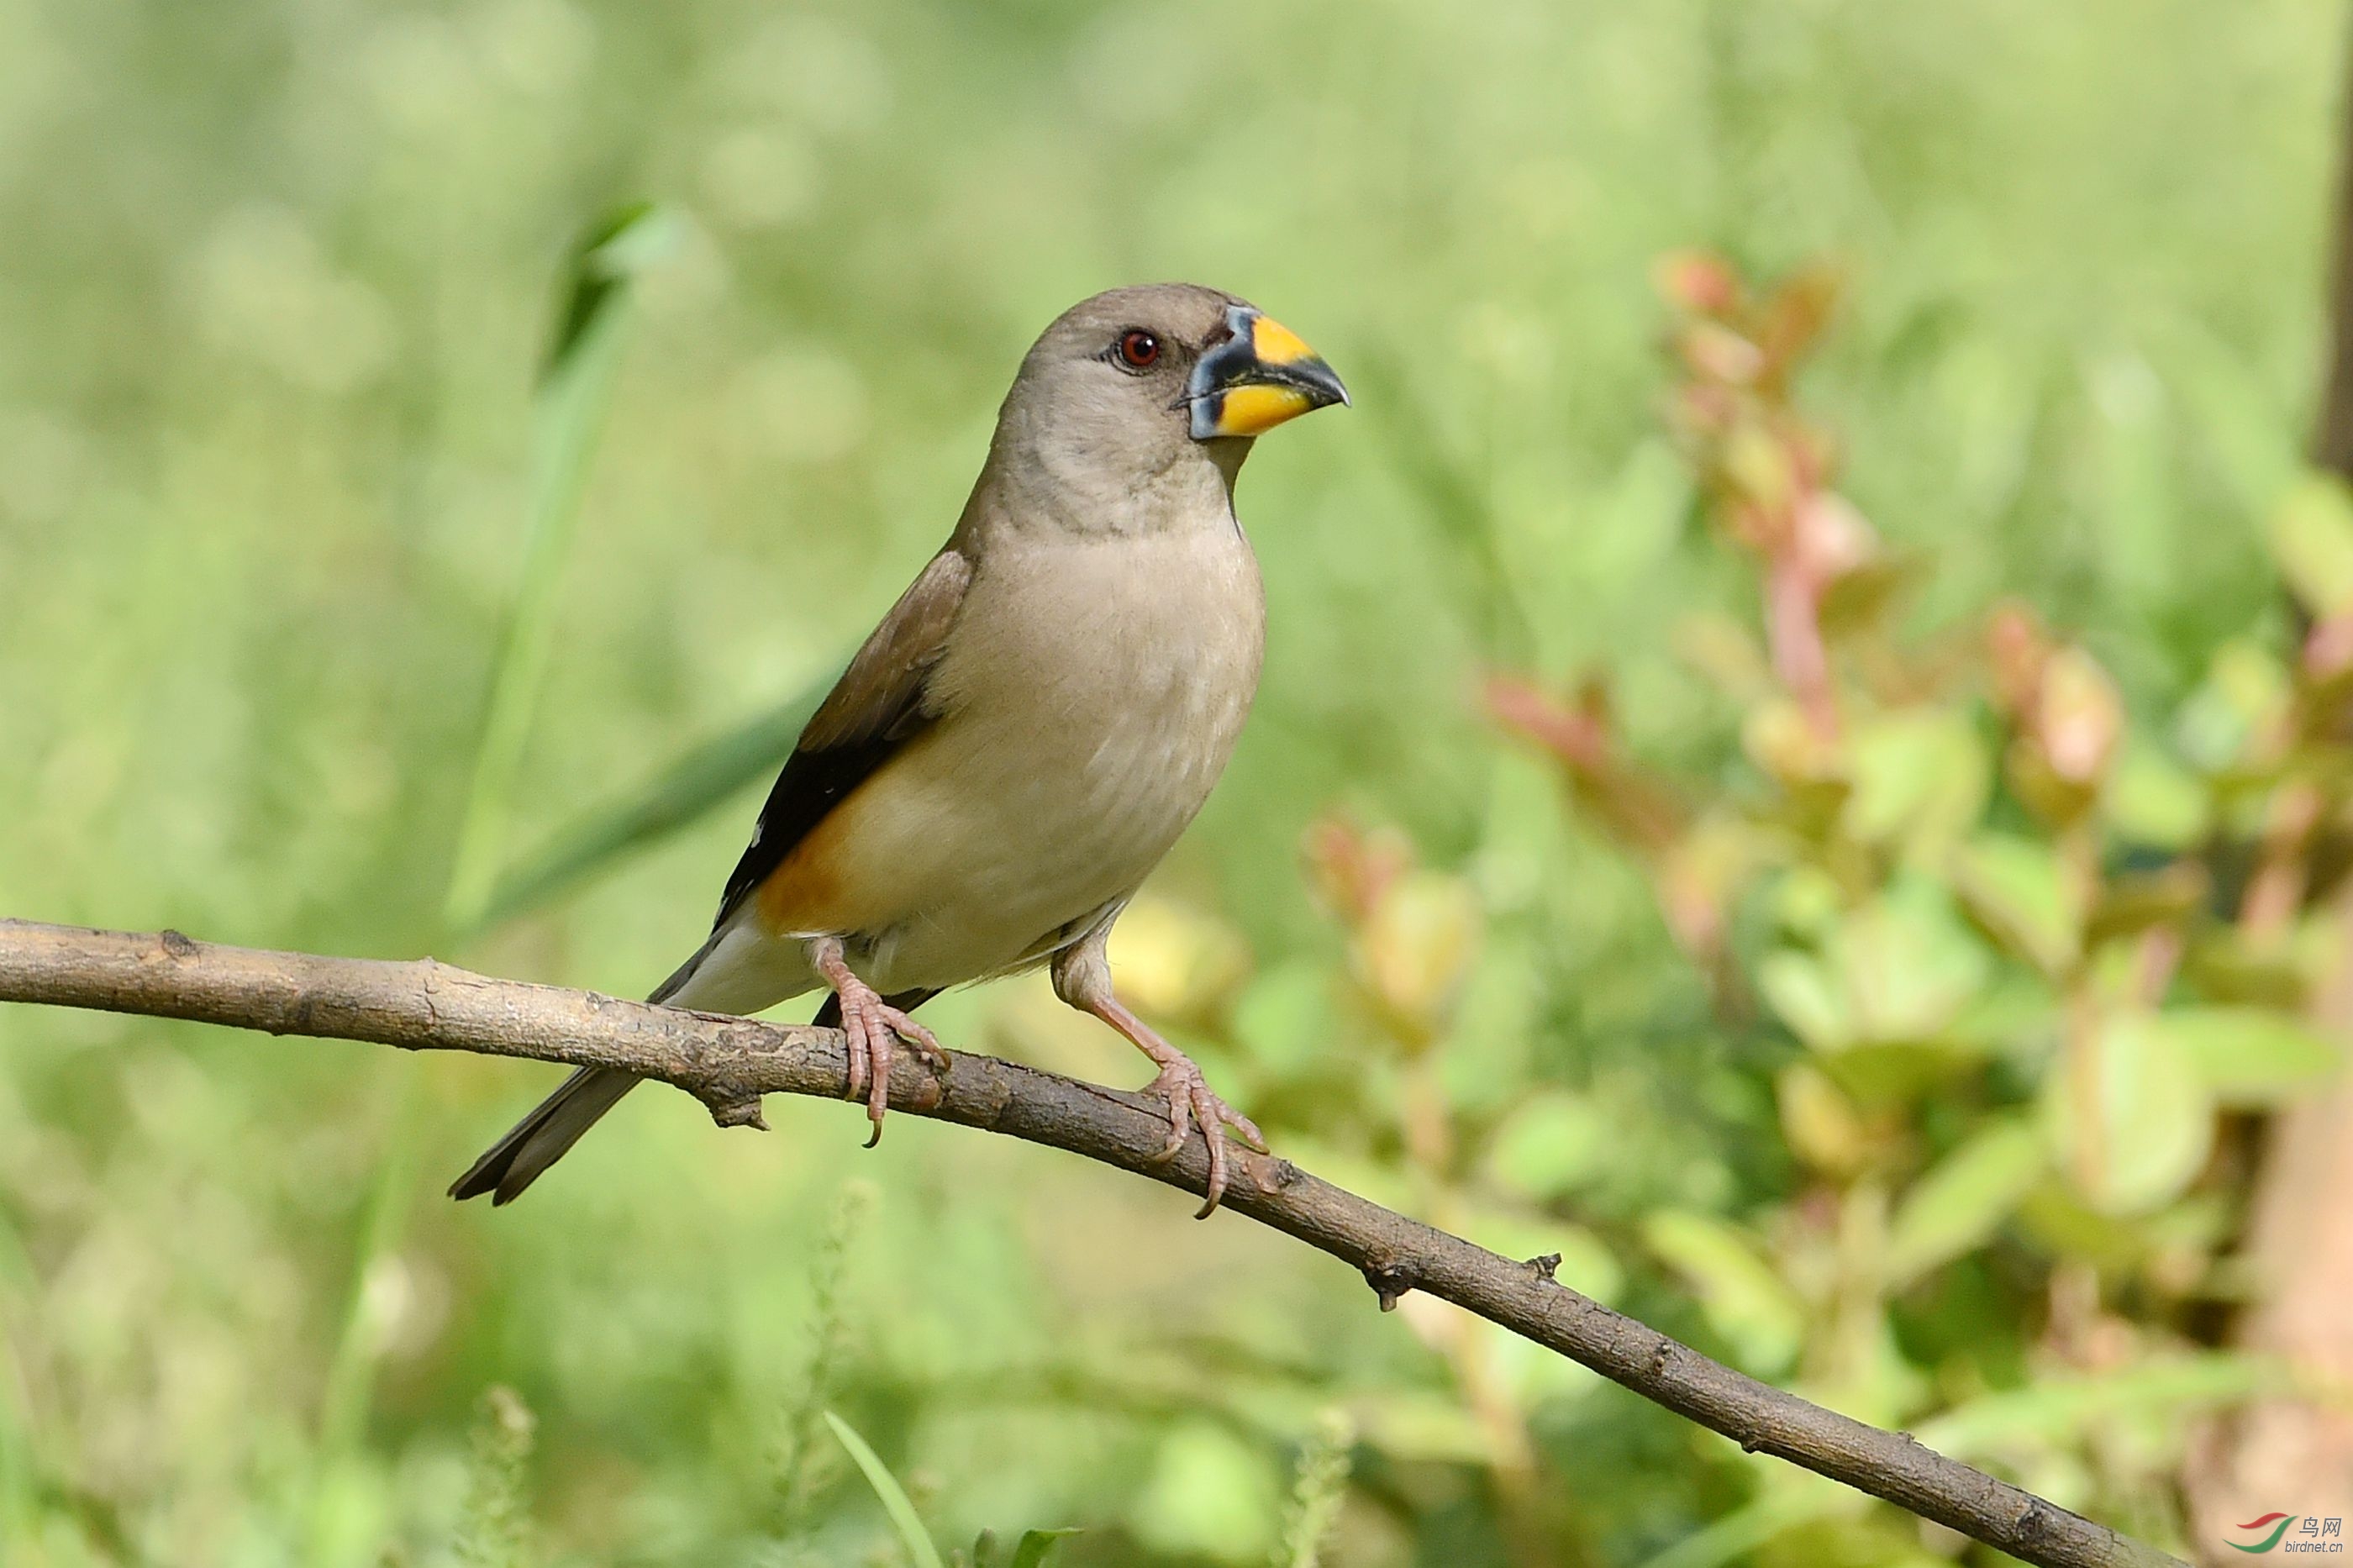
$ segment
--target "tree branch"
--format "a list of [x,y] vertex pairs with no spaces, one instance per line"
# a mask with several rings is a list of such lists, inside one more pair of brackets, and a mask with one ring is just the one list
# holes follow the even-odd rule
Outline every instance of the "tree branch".
[[[203,944],[171,931],[149,936],[0,920],[0,999],[182,1018],[250,1029],[618,1068],[670,1084],[700,1099],[721,1125],[759,1124],[759,1096],[777,1092],[839,1099],[846,1089],[846,1052],[839,1031],[692,1013],[573,990],[488,978],[427,960],[396,963]],[[1360,1271],[1388,1307],[1408,1289],[1426,1290],[1557,1352],[1737,1443],[1831,1478],[2029,1562],[2054,1568],[2137,1568],[2178,1561],[1922,1446],[1907,1435],[1873,1428],[1731,1370],[1553,1279],[1550,1259],[1514,1262],[1336,1188],[1283,1160],[1238,1150],[1225,1205],[1332,1255]],[[903,1054],[891,1080],[892,1107],[1053,1147],[1199,1194],[1207,1163],[1198,1140],[1165,1166],[1152,1161],[1166,1138],[1166,1117],[1143,1098],[993,1058],[957,1052],[939,1079]]]

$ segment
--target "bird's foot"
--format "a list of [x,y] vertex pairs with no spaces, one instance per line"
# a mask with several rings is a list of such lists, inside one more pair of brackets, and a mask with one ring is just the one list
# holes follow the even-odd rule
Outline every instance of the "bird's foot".
[[950,1063],[932,1031],[902,1009],[892,1006],[838,960],[821,966],[839,1000],[842,1027],[848,1045],[848,1077],[846,1099],[865,1100],[871,1131],[866,1148],[879,1143],[888,1106],[889,1081],[898,1043],[904,1041],[934,1072],[945,1072]]
[[1257,1152],[1267,1152],[1267,1141],[1253,1121],[1229,1105],[1208,1087],[1199,1068],[1187,1057],[1163,1043],[1160,1073],[1144,1092],[1166,1100],[1172,1129],[1168,1142],[1153,1158],[1155,1163],[1165,1163],[1178,1154],[1197,1125],[1202,1132],[1208,1151],[1208,1169],[1205,1202],[1195,1217],[1206,1218],[1219,1207],[1228,1183],[1227,1131],[1229,1127]]

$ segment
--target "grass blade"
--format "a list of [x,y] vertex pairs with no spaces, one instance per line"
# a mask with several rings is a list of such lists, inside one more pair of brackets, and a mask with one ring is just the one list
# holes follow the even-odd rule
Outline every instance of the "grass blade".
[[634,279],[667,245],[670,227],[660,210],[642,202],[618,209],[593,230],[574,253],[558,323],[542,370],[534,405],[533,469],[522,569],[493,665],[474,769],[465,802],[444,912],[445,926],[452,932],[475,930],[491,898],[514,781],[552,640],[556,586],[571,542],[590,457],[607,410]]
[[829,673],[774,709],[689,751],[632,795],[586,814],[501,880],[480,915],[481,925],[491,925],[544,905],[607,867],[695,821],[748,784],[772,773],[790,752],[803,726],[831,687]]
[[878,1495],[917,1568],[945,1568],[936,1548],[929,1538],[905,1492],[865,1440],[834,1413],[827,1410],[823,1416]]

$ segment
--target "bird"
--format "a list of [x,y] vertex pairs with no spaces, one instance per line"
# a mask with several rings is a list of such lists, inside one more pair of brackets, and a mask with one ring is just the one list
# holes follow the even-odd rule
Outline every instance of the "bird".
[[[1198,1131],[1208,1153],[1203,1218],[1216,1209],[1228,1185],[1228,1133],[1265,1152],[1264,1135],[1211,1089],[1198,1067],[1117,999],[1106,952],[1113,922],[1205,803],[1232,753],[1259,683],[1266,625],[1261,577],[1232,503],[1236,479],[1257,437],[1291,418],[1349,400],[1340,377],[1297,335],[1237,295],[1190,284],[1156,284],[1100,292],[1060,315],[1029,350],[1001,405],[983,467],[949,537],[866,639],[798,737],[725,887],[708,939],[648,999],[701,1012],[747,1016],[818,988],[828,993],[814,1022],[843,1030],[848,1045],[847,1098],[861,1100],[879,1141],[895,1049],[902,1043],[936,1071],[947,1058],[913,1010],[945,988],[1047,966],[1057,995],[1125,1037],[1158,1068],[1146,1093],[1165,1105],[1171,1131],[1156,1160],[1172,1160]],[[581,1068],[484,1153],[449,1189],[452,1197],[512,1202],[640,1080],[619,1070]]]

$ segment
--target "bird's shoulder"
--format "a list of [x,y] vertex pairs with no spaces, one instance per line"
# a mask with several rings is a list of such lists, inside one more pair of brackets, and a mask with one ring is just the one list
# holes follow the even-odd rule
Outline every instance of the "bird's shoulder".
[[765,803],[749,845],[726,884],[715,924],[723,924],[750,893],[767,879],[838,804],[939,716],[929,682],[971,588],[975,568],[973,554],[952,540],[926,566],[865,640],[804,730]]

